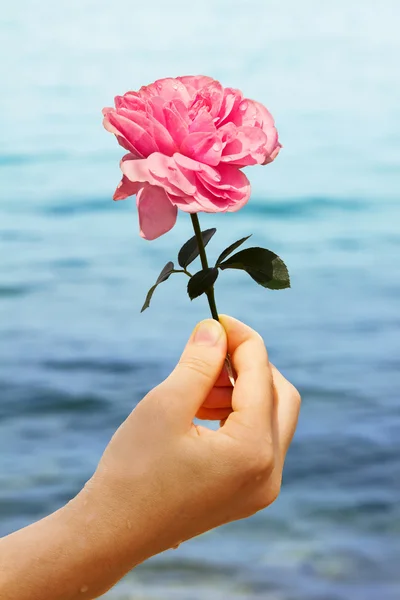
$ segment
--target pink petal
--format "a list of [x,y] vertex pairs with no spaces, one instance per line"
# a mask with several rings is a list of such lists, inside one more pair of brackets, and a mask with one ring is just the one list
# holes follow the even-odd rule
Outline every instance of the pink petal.
[[147,86],[143,86],[139,91],[140,96],[147,99],[153,96],[161,96],[165,103],[175,99],[180,99],[187,105],[190,100],[190,95],[186,87],[179,79],[169,78],[163,78],[165,79],[160,79]]
[[239,90],[231,88],[226,88],[224,91],[224,95],[219,112],[216,122],[218,127],[220,127],[230,119],[231,113],[233,111],[238,107],[241,102],[243,98],[242,92]]
[[194,120],[197,115],[202,111],[205,110],[210,113],[213,118],[217,118],[223,98],[224,91],[222,85],[217,81],[214,80],[205,86],[199,89],[188,108],[189,108],[189,116]]
[[[266,131],[270,128],[274,128],[274,120],[270,112],[260,103],[256,101],[251,101],[254,107],[257,114],[256,118],[257,122],[264,131]],[[253,121],[254,119],[254,113],[253,115]]]
[[[279,152],[281,145],[278,139],[278,133],[275,127],[272,128],[267,131],[267,145],[266,143],[267,155],[271,158],[270,162],[276,157]],[[274,155],[272,159],[272,155]]]
[[220,162],[222,150],[222,142],[216,134],[210,133],[197,132],[188,135],[183,141],[181,145],[181,153],[198,161],[213,166],[217,166]]
[[268,139],[266,133],[262,130],[256,127],[250,127],[244,126],[237,129],[236,138],[225,146],[221,160],[223,162],[242,167],[257,164],[263,164],[266,158],[269,154],[268,149]]
[[147,240],[154,240],[173,228],[177,218],[177,207],[172,204],[164,189],[160,187],[149,185],[144,185],[137,194],[137,202],[139,217],[140,235]]
[[264,163],[263,163],[264,165],[269,163],[273,161],[278,155],[282,146],[280,143],[278,143],[274,150],[271,153],[266,159]]
[[192,97],[194,96],[196,91],[197,91],[201,88],[205,87],[214,81],[211,77],[199,75],[197,76],[183,76],[177,78],[180,82],[184,84],[187,89]]
[[148,183],[152,185],[157,185],[158,183],[154,176],[150,173],[148,163],[148,159],[144,159],[130,160],[124,158],[120,164],[121,170],[124,175],[133,183]]
[[[121,134],[118,129],[111,124],[109,120],[108,113],[106,113],[103,121],[103,125],[106,130],[112,133],[116,136],[118,143],[124,148],[133,154],[138,158],[143,158],[143,156],[135,146],[131,143],[126,140]],[[115,109],[109,109],[112,111]]]
[[178,196],[173,194],[167,193],[168,196],[172,204],[176,206],[184,212],[191,213],[195,213],[203,210],[197,201],[193,196]]
[[237,127],[234,123],[229,122],[225,124],[218,128],[218,133],[223,143],[224,148],[228,143],[230,143],[235,140],[237,136],[237,132],[238,128]]
[[121,163],[121,169],[131,182],[146,182],[152,185],[161,186],[169,193],[179,196],[184,195],[192,195],[195,191],[195,178],[194,173],[180,169],[173,158],[159,153],[154,153],[146,159],[138,160],[126,160]]
[[113,196],[113,200],[121,200],[125,199],[130,196],[137,194],[141,187],[142,187],[140,183],[135,182],[131,182],[124,174],[120,183],[119,183]]
[[158,151],[158,147],[155,141],[147,131],[126,117],[115,112],[110,112],[106,117],[111,125],[113,127],[117,130],[119,135],[126,139],[129,144],[138,152],[145,157],[154,152]]
[[180,109],[179,103],[171,103],[168,105],[164,106],[163,112],[167,129],[173,139],[179,148],[182,142],[188,134],[188,123],[182,115],[182,110],[178,110]]
[[177,165],[184,171],[192,171],[197,173],[201,173],[202,177],[213,182],[218,182],[221,178],[217,169],[188,157],[180,153],[176,153],[173,157]]
[[168,191],[175,194],[177,189],[184,195],[192,195],[195,191],[195,175],[191,172],[180,169],[173,158],[167,157],[159,153],[155,153],[148,158],[148,167],[150,172],[163,186]]
[[158,96],[150,98],[147,102],[147,106],[149,110],[152,114],[155,119],[165,127],[166,127],[165,117],[163,110],[165,102],[161,97]]
[[172,138],[167,129],[150,114],[142,111],[134,111],[126,109],[120,109],[119,114],[127,118],[138,125],[148,133],[152,137],[160,152],[170,156],[177,150],[177,148]]
[[212,182],[208,179],[204,178],[203,174],[198,174],[198,178],[211,194],[219,198],[220,202],[224,202],[225,210],[231,211],[238,210],[247,202],[250,196],[250,184],[245,174],[240,169],[235,166],[220,164],[218,170],[220,178],[219,182]]
[[230,204],[226,199],[221,197],[208,189],[204,184],[199,178],[197,185],[195,198],[200,206],[199,210],[209,213],[220,212],[226,212]]
[[176,164],[184,169],[187,169],[193,171],[201,171],[203,165],[199,162],[180,153],[175,153],[173,156],[174,159]]
[[137,92],[128,92],[121,96],[116,96],[114,100],[116,110],[117,109],[124,108],[132,110],[146,110],[146,104],[142,98],[141,99]]
[[255,126],[260,128],[262,123],[263,118],[257,103],[247,98],[243,98],[239,103],[236,103],[231,112],[230,116],[230,120],[234,123],[239,127],[243,125]]
[[201,132],[208,133],[216,133],[216,127],[213,119],[210,113],[206,111],[201,111],[195,118],[189,126],[189,133]]

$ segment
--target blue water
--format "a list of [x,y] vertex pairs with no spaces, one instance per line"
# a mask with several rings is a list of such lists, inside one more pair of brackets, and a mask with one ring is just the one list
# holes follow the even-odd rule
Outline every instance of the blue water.
[[162,266],[191,234],[188,219],[183,215],[172,232],[151,244],[139,239],[134,202],[112,203],[121,150],[101,126],[100,111],[115,95],[166,75],[208,73],[266,103],[276,117],[284,149],[275,164],[248,170],[254,188],[251,202],[240,214],[203,218],[203,224],[220,230],[209,246],[211,257],[237,238],[252,232],[254,243],[267,246],[282,255],[291,270],[292,291],[266,292],[241,273],[225,272],[217,285],[218,308],[248,322],[263,334],[273,361],[302,392],[303,406],[298,431],[287,461],[281,498],[274,506],[251,519],[213,531],[139,567],[105,597],[111,600],[227,600],[395,600],[400,595],[400,307],[400,117],[398,0],[323,3],[310,0],[230,0],[119,2],[24,0],[3,5],[0,26],[1,61],[0,130],[0,533],[5,534],[54,510],[74,495],[90,476],[110,436],[138,400],[170,371],[195,322],[208,314],[204,299],[188,302],[181,278],[171,278],[156,294],[149,312],[138,314],[145,294]]

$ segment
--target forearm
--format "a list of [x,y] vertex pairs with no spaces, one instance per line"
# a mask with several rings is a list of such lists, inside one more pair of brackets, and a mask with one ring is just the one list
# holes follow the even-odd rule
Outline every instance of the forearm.
[[95,598],[104,593],[128,571],[145,558],[140,551],[139,530],[136,549],[132,543],[132,530],[130,534],[131,547],[127,550],[127,541],[121,535],[113,514],[108,518],[104,506],[85,500],[85,491],[65,507],[46,518],[0,540],[0,599],[5,600],[84,600]]

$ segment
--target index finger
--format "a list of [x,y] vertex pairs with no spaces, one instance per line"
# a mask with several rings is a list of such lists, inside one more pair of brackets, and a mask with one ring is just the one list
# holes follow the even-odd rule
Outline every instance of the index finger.
[[226,432],[237,428],[238,424],[259,433],[272,436],[273,408],[273,389],[272,374],[265,345],[260,335],[252,329],[234,318],[225,316],[220,316],[220,321],[226,331],[228,342],[228,351],[231,357],[237,375],[237,379],[232,394],[232,406],[233,412],[228,418],[224,426]]

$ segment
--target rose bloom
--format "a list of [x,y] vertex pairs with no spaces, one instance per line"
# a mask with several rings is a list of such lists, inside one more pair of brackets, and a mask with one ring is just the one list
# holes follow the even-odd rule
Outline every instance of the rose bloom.
[[273,161],[281,148],[272,116],[262,104],[243,97],[241,90],[225,88],[217,81],[203,75],[162,79],[142,88],[137,92],[131,91],[115,98],[115,108],[103,108],[104,128],[116,136],[120,145],[129,152],[121,160],[122,179],[115,192],[114,199],[119,200],[136,194],[141,236],[151,241],[172,229],[176,221],[178,208],[188,213],[237,211],[247,203],[250,195],[250,183],[241,168],[256,164],[266,164]]

